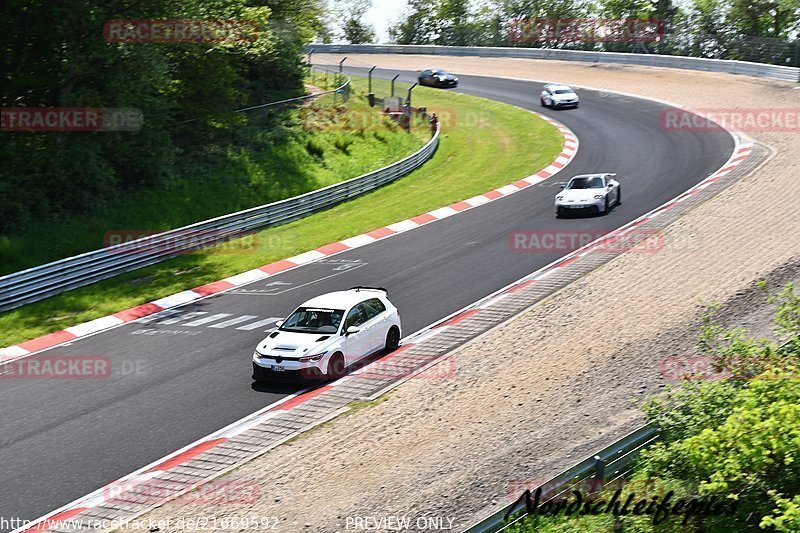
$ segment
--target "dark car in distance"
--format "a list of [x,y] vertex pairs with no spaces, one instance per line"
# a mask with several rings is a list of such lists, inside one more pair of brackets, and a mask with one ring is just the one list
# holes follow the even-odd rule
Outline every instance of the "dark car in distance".
[[418,78],[419,83],[426,86],[442,88],[452,88],[458,86],[458,78],[455,76],[445,71],[437,69],[429,69],[421,72]]

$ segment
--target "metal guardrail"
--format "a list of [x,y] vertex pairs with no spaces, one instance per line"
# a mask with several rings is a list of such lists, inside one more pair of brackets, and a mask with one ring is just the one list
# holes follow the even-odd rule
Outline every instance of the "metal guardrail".
[[393,181],[419,167],[433,155],[439,144],[439,125],[431,138],[419,151],[399,161],[369,173],[294,197],[241,211],[128,242],[107,247],[0,277],[0,310],[7,310],[165,260],[182,253],[250,234],[259,229],[289,222],[356,197]]
[[573,61],[597,63],[613,63],[731,73],[800,83],[800,68],[732,60],[724,60],[651,54],[583,51],[537,48],[498,47],[469,47],[422,45],[346,45],[312,44],[315,53],[358,53],[381,54],[414,54],[454,56],[503,57]]
[[639,451],[658,438],[658,431],[650,426],[643,426],[583,461],[556,476],[542,485],[526,490],[515,502],[511,503],[467,529],[465,533],[497,533],[525,519],[532,509],[532,493],[541,488],[541,504],[559,497],[570,490],[572,486],[588,480],[597,480],[605,483],[614,481],[625,476],[632,468],[632,463]]

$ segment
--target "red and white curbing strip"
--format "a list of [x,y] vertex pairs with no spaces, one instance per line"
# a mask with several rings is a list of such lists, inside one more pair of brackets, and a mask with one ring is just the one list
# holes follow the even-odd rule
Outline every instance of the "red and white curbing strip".
[[498,301],[550,275],[590,254],[605,251],[609,239],[623,236],[640,225],[658,216],[667,210],[679,204],[728,174],[748,158],[753,148],[753,142],[742,142],[738,136],[734,136],[736,144],[733,154],[721,168],[699,183],[665,204],[654,209],[629,223],[551,263],[468,306],[411,335],[407,339],[419,343],[466,319],[478,314]]
[[187,290],[147,303],[12,346],[0,349],[0,364],[8,362],[73,341],[78,338],[97,333],[167,309],[174,308],[212,295],[255,282],[313,261],[366,245],[459,213],[510,195],[553,176],[570,163],[577,153],[579,141],[572,131],[559,122],[534,112],[538,116],[558,128],[564,139],[564,145],[561,152],[551,165],[535,174],[477,196],[356,236],[336,242],[211,283]]

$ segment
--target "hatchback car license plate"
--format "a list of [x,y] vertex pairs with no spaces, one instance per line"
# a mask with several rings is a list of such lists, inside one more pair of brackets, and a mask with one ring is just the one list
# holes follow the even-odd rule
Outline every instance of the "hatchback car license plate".
[[568,208],[579,209],[584,207],[581,205],[569,205],[567,206]]
[[274,371],[280,372],[285,371],[285,366],[279,365],[271,365],[271,369]]

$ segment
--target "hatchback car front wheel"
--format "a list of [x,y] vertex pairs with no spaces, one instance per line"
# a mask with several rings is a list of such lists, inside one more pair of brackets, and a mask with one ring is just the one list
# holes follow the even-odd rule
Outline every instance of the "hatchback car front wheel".
[[340,378],[345,375],[345,360],[343,354],[339,352],[332,355],[328,363],[327,376],[330,379],[336,379]]

